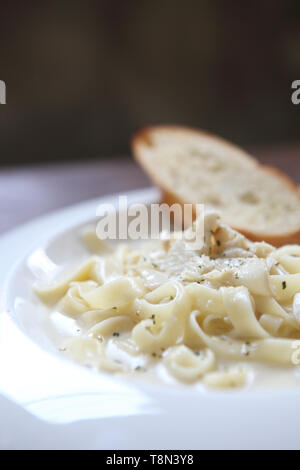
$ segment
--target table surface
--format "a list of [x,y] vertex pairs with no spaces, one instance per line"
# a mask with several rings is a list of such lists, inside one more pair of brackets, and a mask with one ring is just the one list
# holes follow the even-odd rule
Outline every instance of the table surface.
[[[63,207],[94,198],[118,192],[126,193],[131,190],[144,188],[151,185],[149,179],[132,159],[128,157],[105,159],[92,161],[19,168],[4,169],[0,171],[0,234],[34,218]],[[300,145],[288,146],[266,147],[255,149],[252,152],[262,163],[275,166],[281,169],[291,176],[296,182],[300,183]]]

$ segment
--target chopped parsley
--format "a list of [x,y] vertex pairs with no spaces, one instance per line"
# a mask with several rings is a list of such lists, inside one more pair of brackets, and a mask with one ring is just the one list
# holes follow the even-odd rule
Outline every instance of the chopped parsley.
[[120,335],[120,333],[118,332],[114,332],[113,335],[113,337],[119,337]]
[[282,288],[284,291],[287,287],[287,285],[286,281],[283,281],[282,284]]

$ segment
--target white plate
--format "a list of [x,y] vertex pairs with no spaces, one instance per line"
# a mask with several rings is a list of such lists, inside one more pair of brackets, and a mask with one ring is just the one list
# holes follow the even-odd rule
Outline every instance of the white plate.
[[[121,379],[102,373],[97,374],[62,359],[53,344],[57,340],[32,292],[34,257],[47,254],[55,261],[62,258],[69,259],[71,255],[83,253],[77,238],[78,227],[95,218],[96,208],[100,202],[117,204],[118,198],[115,196],[78,205],[42,218],[0,238],[1,261],[0,268],[0,282],[6,277],[1,299],[2,311],[0,318],[0,392],[11,401],[0,399],[0,448],[70,448],[93,449],[97,448],[120,449],[182,449],[203,448],[207,449],[234,448],[300,448],[298,434],[300,390],[257,392],[252,391],[215,393],[200,393],[188,388],[180,389]],[[157,201],[158,193],[153,189],[130,193],[129,203]]]

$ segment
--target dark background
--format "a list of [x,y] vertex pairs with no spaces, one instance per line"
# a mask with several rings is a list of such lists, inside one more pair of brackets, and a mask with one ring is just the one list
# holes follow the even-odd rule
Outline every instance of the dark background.
[[237,1],[233,0],[128,0],[19,1],[0,1],[0,78],[7,84],[7,105],[0,105],[0,165],[9,165],[110,157],[129,154],[129,137],[138,127],[155,123],[174,123],[198,126],[214,132],[245,146],[292,144],[299,140],[300,107],[291,103],[291,83],[300,77],[300,1],[282,0]]

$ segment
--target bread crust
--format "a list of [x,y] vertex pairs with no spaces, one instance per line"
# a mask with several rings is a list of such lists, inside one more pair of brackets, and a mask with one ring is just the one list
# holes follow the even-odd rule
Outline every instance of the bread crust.
[[133,136],[131,140],[131,148],[134,155],[140,163],[139,150],[139,146],[141,142],[148,145],[148,146],[152,146],[152,142],[151,135],[155,132],[174,132],[189,135],[193,134],[197,136],[203,136],[208,137],[217,142],[225,146],[230,149],[240,152],[246,159],[259,165],[258,160],[248,154],[240,147],[226,140],[207,131],[191,127],[182,126],[176,125],[160,125],[156,126],[151,126],[142,128],[136,132]]
[[[216,142],[241,153],[242,157],[253,163],[263,171],[273,174],[276,178],[280,178],[287,186],[290,190],[297,194],[299,198],[299,210],[300,208],[300,191],[297,185],[292,179],[279,169],[273,167],[260,164],[258,160],[248,154],[241,148],[227,141],[208,132],[188,127],[172,125],[164,125],[160,126],[152,126],[143,128],[134,135],[131,142],[132,151],[135,158],[149,176],[153,183],[161,189],[162,193],[162,202],[171,205],[175,203],[182,205],[191,202],[179,199],[175,193],[166,188],[160,179],[156,171],[149,166],[145,164],[142,154],[142,145],[153,146],[153,133],[174,132],[189,135],[194,134],[200,137],[203,136],[211,138]],[[276,233],[272,234],[263,232],[252,231],[232,225],[232,227],[253,241],[264,241],[269,243],[276,247],[288,244],[300,244],[300,229],[293,232],[280,234]]]

